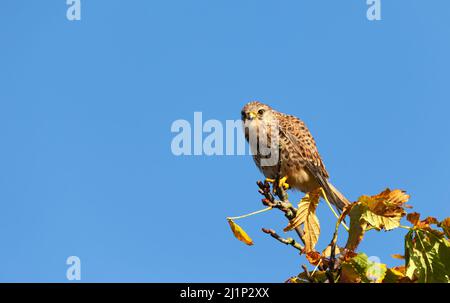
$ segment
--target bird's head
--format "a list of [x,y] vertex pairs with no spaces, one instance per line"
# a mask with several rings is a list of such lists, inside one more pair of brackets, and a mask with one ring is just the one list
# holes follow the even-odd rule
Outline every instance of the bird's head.
[[242,109],[241,114],[241,118],[244,124],[260,124],[261,122],[265,123],[272,119],[272,113],[273,111],[271,107],[258,101],[253,101],[246,104]]

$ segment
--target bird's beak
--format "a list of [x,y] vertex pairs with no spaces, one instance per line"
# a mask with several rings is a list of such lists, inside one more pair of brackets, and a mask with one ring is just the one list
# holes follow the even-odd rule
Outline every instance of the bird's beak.
[[257,115],[253,112],[249,112],[247,116],[248,120],[253,120],[256,116]]

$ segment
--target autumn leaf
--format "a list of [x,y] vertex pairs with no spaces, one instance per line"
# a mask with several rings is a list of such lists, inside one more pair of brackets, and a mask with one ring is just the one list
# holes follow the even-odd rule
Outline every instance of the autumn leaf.
[[254,244],[252,240],[244,230],[237,224],[234,221],[230,219],[228,219],[228,222],[235,237],[239,240],[247,244],[248,245],[252,245]]
[[406,258],[402,255],[398,254],[392,254],[391,257],[395,259],[403,260]]
[[317,244],[320,233],[320,228],[319,221],[315,213],[311,213],[313,214],[309,215],[304,225],[304,230],[305,250],[306,252],[313,251],[315,247],[316,243]]
[[320,226],[318,218],[316,214],[316,209],[319,202],[320,196],[320,190],[316,190],[306,194],[301,200],[298,206],[295,218],[292,219],[284,230],[285,232],[294,229],[303,224],[305,247],[305,252],[307,253],[313,251],[318,240],[320,233]]
[[352,265],[351,263],[343,263],[341,267],[341,273],[339,281],[341,283],[361,283],[361,278],[357,271],[356,270]]
[[290,283],[324,283],[328,278],[325,271],[317,270],[313,273],[302,272],[296,277],[292,280],[291,279]]
[[386,272],[385,276],[382,282],[385,283],[403,283],[407,282],[411,283],[412,282],[409,278],[405,276],[405,267],[403,266],[399,266],[401,267],[388,268]]
[[350,225],[348,239],[345,247],[350,250],[355,251],[362,239],[366,231],[367,223],[361,220],[362,215],[365,210],[364,206],[360,204],[355,204],[352,208],[349,213],[350,221]]
[[313,252],[308,252],[306,255],[307,260],[311,263],[310,264],[315,266],[318,265],[322,258],[322,256],[319,252],[315,251],[311,251]]
[[362,214],[361,218],[374,228],[378,230],[384,229],[387,230],[391,230],[398,227],[401,219],[406,213],[404,209],[405,205],[404,205],[409,199],[409,195],[405,194],[405,192],[397,189],[392,191],[388,189],[379,194],[374,196],[361,196],[358,201],[367,208]]
[[404,209],[405,205],[409,198],[409,196],[400,190],[392,190],[387,189],[379,194],[372,196],[361,196],[358,201],[352,204],[348,215],[350,218],[350,223],[349,234],[346,246],[346,248],[355,251],[367,230],[373,228],[377,230],[391,230],[398,227],[401,219],[406,213]]
[[415,226],[417,225],[420,220],[420,214],[416,212],[412,212],[414,213],[409,213],[407,216],[407,220],[412,224]]
[[[323,257],[329,258],[331,255],[331,251],[332,247],[333,246],[329,245],[323,250],[322,254],[322,258]],[[340,249],[336,244],[335,249],[335,255],[339,255],[341,253]]]
[[360,253],[348,261],[344,262],[342,265],[342,270],[340,280],[340,282],[349,283],[357,283],[362,282],[367,283],[371,282],[380,283],[384,278],[386,274],[387,269],[385,264],[380,263],[376,262],[370,260],[366,254]]
[[285,283],[292,284],[301,283],[307,283],[305,282],[299,279],[301,278],[298,277],[291,277],[284,282]]
[[305,223],[310,212],[313,211],[314,213],[320,198],[320,195],[318,190],[305,194],[298,205],[298,208],[295,216],[284,229],[285,232],[292,230]]
[[415,229],[421,229],[429,232],[434,234],[438,237],[440,238],[440,237],[444,236],[445,228],[443,233],[439,230],[432,228],[431,225],[437,225],[442,227],[438,220],[435,218],[430,216],[423,220],[420,220],[420,214],[415,212],[407,215],[407,220],[411,223],[413,224]]
[[444,232],[448,239],[449,237],[450,239],[450,217],[449,217],[445,219],[439,223],[439,227],[441,227],[444,231]]

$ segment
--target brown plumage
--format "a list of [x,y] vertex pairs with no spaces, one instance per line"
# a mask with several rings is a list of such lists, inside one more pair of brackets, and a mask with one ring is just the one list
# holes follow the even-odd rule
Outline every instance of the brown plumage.
[[[340,211],[350,202],[328,181],[329,175],[318,152],[315,141],[304,122],[294,116],[281,113],[274,110],[269,106],[257,101],[248,103],[244,106],[241,113],[244,124],[244,128],[245,136],[251,147],[255,163],[267,178],[287,177],[286,181],[292,188],[297,189],[305,193],[309,192],[320,187],[323,188],[330,202],[334,204]],[[261,148],[262,144],[270,148],[278,147],[280,152],[279,159],[276,163],[266,161],[275,153],[268,154]],[[278,140],[272,136],[278,135]],[[268,166],[263,163],[270,163]]]

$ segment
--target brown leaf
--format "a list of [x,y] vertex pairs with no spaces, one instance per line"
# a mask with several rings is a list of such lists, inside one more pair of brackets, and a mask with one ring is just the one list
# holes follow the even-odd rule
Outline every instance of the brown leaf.
[[228,222],[235,237],[239,240],[247,244],[248,245],[252,245],[254,244],[252,240],[244,230],[237,224],[234,221],[230,219],[228,219]]
[[443,220],[443,221],[439,223],[439,226],[443,229],[445,234],[448,237],[446,238],[450,238],[450,217],[447,218]]
[[402,267],[387,268],[386,274],[383,280],[383,283],[398,283],[406,278],[405,275],[405,268],[404,266]]
[[409,213],[407,216],[407,220],[412,224],[415,226],[419,223],[420,219],[420,214],[416,212],[412,212],[414,213]]
[[398,254],[392,254],[391,257],[395,259],[405,260],[404,259],[406,258],[402,255]]
[[430,217],[430,216],[428,217],[424,220],[423,221],[426,225],[437,224],[440,222],[434,217]]
[[361,219],[364,209],[363,205],[359,203],[353,206],[349,214],[350,218],[350,224],[349,233],[346,245],[346,248],[352,251],[355,251],[362,239],[366,231],[367,223]]
[[406,268],[403,264],[402,266],[398,266],[391,268],[403,274],[404,275],[406,271]]
[[341,268],[341,273],[340,277],[339,282],[344,283],[360,283],[361,281],[361,277],[352,265],[353,264],[348,263],[344,263]]
[[306,253],[306,257],[310,264],[315,266],[319,264],[319,263],[322,258],[321,254],[316,251],[313,251]]
[[[403,212],[404,210],[403,208],[405,203],[409,200],[410,196],[403,191],[397,189],[392,191],[390,189],[386,189],[386,190],[377,195],[371,196],[372,197],[362,196],[369,199],[365,199],[370,210],[376,214],[388,217],[394,216],[395,218],[398,214]],[[359,201],[362,201],[360,197]]]
[[387,230],[391,230],[398,227],[401,219],[406,213],[404,209],[405,205],[404,204],[408,201],[409,197],[405,192],[397,189],[392,191],[387,189],[378,195],[370,196],[362,196],[358,199],[358,203],[363,207],[361,215],[361,222],[365,221],[370,226],[378,230],[384,229]]
[[[431,232],[440,237],[444,235],[441,231],[431,228],[430,224],[431,225],[436,225],[441,226],[441,223],[434,217],[430,217],[430,216],[423,220],[420,220],[420,214],[415,212],[407,215],[407,220],[411,223],[413,224],[416,229],[422,229]],[[445,228],[444,231],[445,233]]]

